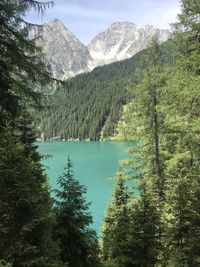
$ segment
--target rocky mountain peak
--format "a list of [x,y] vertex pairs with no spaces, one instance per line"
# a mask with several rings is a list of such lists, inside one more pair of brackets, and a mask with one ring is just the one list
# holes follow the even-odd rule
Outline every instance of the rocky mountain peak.
[[46,24],[51,25],[57,26],[64,27],[65,27],[63,22],[60,20],[56,18],[52,20],[48,23]]
[[48,23],[44,24],[41,36],[38,39],[38,45],[42,46],[46,56],[47,60],[51,67],[54,77],[62,79],[76,74],[82,72],[91,70],[97,66],[106,64],[128,58],[134,55],[147,47],[152,38],[156,38],[161,42],[167,41],[171,36],[171,32],[168,30],[164,30],[156,29],[153,25],[148,25],[144,28],[140,28],[135,24],[127,21],[115,22],[112,24],[104,31],[96,35],[92,40],[88,46],[86,46],[80,42],[76,36],[58,19],[54,19]]
[[45,24],[44,23],[42,32],[40,37],[37,42],[38,46],[42,46],[43,50],[46,54],[47,60],[51,67],[54,77],[62,79],[80,72],[87,70],[90,61],[92,60],[88,49],[85,45],[81,43],[75,35],[67,28],[64,25],[60,20],[55,19]]
[[139,28],[136,24],[124,21],[122,22],[116,22],[112,24],[106,31],[100,33],[94,38],[92,40],[88,46],[91,55],[94,60],[96,65],[100,65],[125,59],[130,57],[134,55],[147,47],[152,38],[157,38],[161,42],[167,41],[170,38],[171,34],[169,30],[160,30],[151,25],[149,25],[143,28]]
[[81,43],[78,39],[63,23],[63,22],[58,19],[55,19],[51,21],[50,22],[43,25],[43,38],[46,35],[51,34],[53,38],[58,37],[58,41],[60,41],[60,38],[62,38],[66,39],[66,41],[76,42],[81,44]]
[[148,31],[153,30],[155,30],[157,28],[153,25],[146,25],[144,28],[144,30]]
[[135,24],[127,21],[123,21],[121,22],[117,21],[117,22],[112,23],[109,28],[111,29],[115,29],[120,30],[120,29],[122,30],[128,28],[135,28],[138,26]]

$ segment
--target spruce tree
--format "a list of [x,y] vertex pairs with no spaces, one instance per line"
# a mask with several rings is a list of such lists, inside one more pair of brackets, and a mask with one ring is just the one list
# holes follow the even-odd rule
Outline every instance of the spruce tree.
[[[51,209],[51,202],[47,180],[40,162],[40,157],[36,150],[34,133],[27,119],[23,119],[18,125],[17,119],[22,114],[20,106],[23,101],[31,100],[37,103],[39,94],[35,90],[36,85],[43,85],[50,80],[48,71],[44,63],[40,51],[36,47],[34,41],[30,39],[31,24],[24,21],[24,15],[30,8],[34,8],[41,13],[51,3],[42,3],[30,0],[10,1],[0,1],[0,14],[1,18],[0,25],[0,63],[1,68],[0,79],[1,83],[0,94],[0,130],[1,134],[0,139],[1,156],[0,163],[0,238],[0,258],[12,263],[14,267],[29,266],[55,266],[56,262],[56,249],[51,241],[51,235],[53,215]],[[23,110],[24,115],[28,110]],[[9,129],[6,128],[8,123]],[[20,129],[21,125],[24,130]]]
[[[141,177],[144,177],[143,173],[148,172],[148,175],[151,176],[154,181],[154,186],[158,196],[162,200],[164,193],[163,194],[164,186],[164,177],[162,147],[163,119],[163,115],[159,108],[164,92],[166,83],[166,78],[163,73],[163,69],[165,65],[165,51],[159,44],[155,38],[150,45],[147,54],[141,62],[143,66],[138,72],[138,84],[132,86],[133,94],[133,99],[130,106],[132,118],[132,121],[130,127],[132,127],[132,135],[136,142],[135,148],[136,162],[133,167],[140,168],[141,164]],[[132,151],[134,154],[134,147]],[[136,172],[137,177],[138,172]]]
[[118,170],[120,171],[117,173],[115,190],[113,195],[113,199],[109,205],[104,219],[103,232],[103,259],[105,262],[109,262],[121,267],[124,266],[131,266],[130,255],[131,254],[128,241],[129,235],[130,215],[130,211],[128,205],[129,199],[129,195],[127,187],[123,178],[122,170]]
[[199,54],[200,49],[199,38],[199,18],[200,2],[183,0],[182,3],[182,10],[179,16],[179,21],[174,41],[172,46],[177,53],[174,53],[176,64],[168,73],[168,81],[166,89],[166,97],[164,102],[163,109],[166,115],[165,120],[165,126],[167,130],[165,134],[166,153],[167,157],[166,164],[166,196],[165,211],[163,214],[163,221],[165,221],[164,248],[164,263],[168,266],[199,266],[199,224],[200,219],[199,212],[199,190],[200,186],[199,171],[199,154],[199,113],[200,115],[199,104],[200,97],[199,90],[199,65],[200,59]]
[[[165,171],[163,163],[165,159],[163,141],[164,129],[164,120],[165,116],[160,107],[165,93],[166,82],[167,78],[164,72],[166,61],[166,52],[164,48],[160,46],[156,40],[153,39],[146,56],[142,62],[143,67],[139,70],[138,81],[138,85],[133,86],[133,100],[129,106],[130,118],[129,131],[132,130],[132,137],[135,141],[134,146],[129,150],[133,155],[133,159],[129,161],[129,176],[134,182],[139,196],[137,201],[135,201],[132,210],[133,214],[132,239],[134,245],[138,237],[139,246],[135,247],[137,262],[143,266],[154,266],[158,259],[159,253],[162,249],[162,234],[163,228],[161,219],[163,204],[165,197]],[[140,247],[139,252],[138,247]]]
[[92,222],[92,217],[88,211],[89,207],[89,203],[87,203],[85,198],[86,190],[85,186],[81,185],[79,181],[75,179],[72,168],[72,161],[68,158],[67,164],[65,168],[65,171],[62,176],[59,177],[58,182],[59,189],[55,190],[56,195],[55,204],[55,213],[56,217],[55,232],[55,237],[58,241],[60,245],[60,258],[62,262],[68,266],[73,267],[87,267],[91,266],[93,267],[97,266],[98,262],[98,245],[95,231],[90,229],[90,225]]
[[159,231],[160,221],[159,214],[157,209],[157,205],[154,201],[151,183],[149,182],[143,182],[139,187],[139,196],[135,196],[132,200],[131,210],[131,214],[129,238],[129,246],[128,248],[130,252],[132,266],[150,267],[154,267],[158,261],[158,255],[160,248]]
[[19,1],[15,0],[11,1],[3,0],[0,3],[0,14],[1,18],[0,25],[0,80],[1,84],[0,93],[0,127],[6,124],[5,120],[15,119],[18,114],[19,100],[25,96],[30,98],[37,103],[39,94],[34,90],[36,86],[43,86],[51,80],[50,77],[49,71],[44,63],[44,57],[39,49],[35,45],[34,40],[31,40],[30,35],[30,31],[33,26],[24,20],[24,16],[32,7],[39,12],[45,12],[43,11],[53,3],[51,2],[41,3],[41,2],[30,0],[21,0]]
[[1,133],[0,142],[1,157],[0,162],[0,246],[0,258],[2,259],[11,261],[14,267],[31,266],[54,266],[56,260],[52,254],[53,253],[53,245],[51,241],[51,232],[53,215],[51,209],[51,201],[49,195],[48,186],[44,175],[41,168],[33,162],[32,158],[24,156],[24,146],[20,143],[11,130],[7,129],[2,135]]

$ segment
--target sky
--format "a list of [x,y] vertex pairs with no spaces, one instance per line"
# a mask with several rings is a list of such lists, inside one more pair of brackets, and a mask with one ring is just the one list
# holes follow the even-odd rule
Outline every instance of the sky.
[[148,25],[153,25],[162,29],[170,28],[170,24],[176,22],[178,13],[180,13],[180,4],[179,0],[54,0],[54,7],[49,9],[42,16],[32,11],[27,14],[27,20],[31,22],[42,24],[50,21],[56,18],[60,19],[65,25],[69,29],[77,36],[82,43],[88,44],[95,35],[109,27],[113,22],[120,21],[127,21],[132,22],[141,27]]

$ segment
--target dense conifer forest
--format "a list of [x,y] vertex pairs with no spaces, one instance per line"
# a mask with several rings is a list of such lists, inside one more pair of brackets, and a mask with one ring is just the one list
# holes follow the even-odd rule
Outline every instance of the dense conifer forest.
[[[112,138],[116,133],[116,129],[121,118],[125,106],[130,102],[131,98],[130,90],[127,90],[128,86],[138,79],[137,73],[139,68],[143,68],[142,58],[147,52],[147,50],[143,50],[131,58],[125,60],[100,67],[98,67],[91,72],[79,75],[69,80],[55,91],[53,95],[47,97],[45,104],[47,108],[36,114],[37,127],[39,128],[38,135],[45,140],[77,140],[99,140]],[[165,50],[164,49],[162,44],[163,56],[164,64],[170,61],[173,61],[169,51]]]
[[[89,203],[85,200],[86,188],[74,177],[71,159],[66,159],[66,168],[58,180],[59,189],[55,191],[55,199],[51,198],[48,181],[41,163],[41,157],[35,144],[36,132],[32,122],[32,110],[40,107],[42,95],[33,88],[61,85],[53,80],[45,64],[41,52],[30,38],[29,31],[34,26],[24,21],[24,14],[32,8],[38,12],[42,12],[51,7],[52,3],[41,3],[31,0],[1,0],[0,6],[0,156],[0,267],[7,267],[136,267],[200,267],[200,111],[200,0],[181,0],[181,12],[172,41],[161,47],[157,40],[152,40],[147,51],[135,61],[131,59],[118,64],[118,80],[112,79],[121,84],[114,92],[115,85],[110,87],[115,94],[120,93],[117,101],[128,101],[127,108],[123,112],[119,106],[113,107],[113,120],[122,111],[122,122],[118,127],[118,131],[125,133],[126,138],[135,141],[129,151],[131,156],[129,160],[122,160],[115,178],[116,183],[112,200],[109,204],[105,216],[101,241],[97,239],[96,234],[91,228],[92,218],[89,212]],[[100,83],[102,87],[108,85],[107,80],[111,81],[112,71],[116,65],[99,68],[92,73],[78,76],[57,91],[64,98],[64,91],[73,88],[78,84],[81,91],[81,84],[92,83],[92,79],[99,81],[87,89],[87,98],[100,97],[95,89],[95,95],[91,90]],[[79,138],[99,139],[100,134],[98,122],[91,130],[91,135],[83,131],[76,133]],[[102,102],[99,110],[96,105],[89,107],[96,113],[104,112]],[[128,81],[127,92],[123,96],[120,90]],[[108,126],[107,135],[114,132],[112,126]],[[74,92],[73,99],[76,95],[80,104],[79,94]],[[110,101],[115,97],[109,92]],[[111,116],[111,110],[104,115]],[[170,53],[170,61],[165,59]],[[62,131],[65,139],[73,136],[66,136]],[[136,71],[136,61],[139,66]],[[130,79],[130,73],[135,73]],[[66,102],[66,109],[70,108]]]
[[48,108],[37,114],[37,121],[40,121],[39,127],[44,139],[47,140],[58,137],[54,139],[77,139],[82,140],[87,139],[92,140],[96,140],[108,138],[114,135],[116,126],[120,119],[123,107],[130,99],[126,86],[135,80],[135,71],[141,56],[144,52],[137,53],[137,55],[130,59],[97,68],[89,73],[79,75],[66,82],[66,84],[57,89],[53,96],[48,96],[46,104]]

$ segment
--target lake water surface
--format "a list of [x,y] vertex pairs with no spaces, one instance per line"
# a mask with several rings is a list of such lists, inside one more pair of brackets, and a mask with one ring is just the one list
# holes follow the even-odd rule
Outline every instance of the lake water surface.
[[99,234],[100,232],[106,207],[110,201],[114,185],[113,178],[117,170],[119,160],[128,158],[127,148],[131,145],[127,142],[98,141],[100,142],[75,142],[77,141],[61,142],[56,141],[54,142],[37,142],[39,152],[43,155],[51,155],[52,157],[43,160],[43,164],[46,166],[46,170],[50,181],[51,188],[54,189],[57,187],[57,177],[62,174],[68,156],[70,157],[73,163],[74,176],[83,184],[87,186],[87,201],[91,202],[90,211],[93,216],[94,222],[93,227]]

